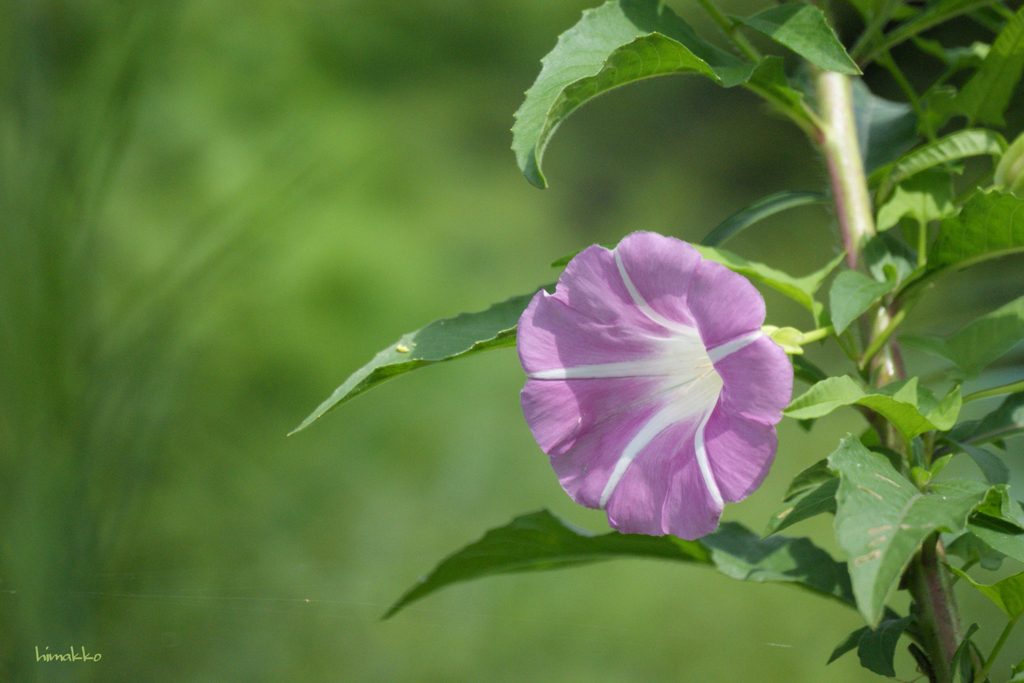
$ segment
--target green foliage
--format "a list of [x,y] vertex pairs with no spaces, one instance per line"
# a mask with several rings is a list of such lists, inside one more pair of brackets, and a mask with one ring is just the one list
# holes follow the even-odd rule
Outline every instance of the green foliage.
[[1012,619],[1018,619],[1024,612],[1024,572],[1008,577],[990,585],[981,584],[965,573],[953,567],[949,567],[950,571],[964,579],[980,592],[987,597]]
[[981,444],[1001,440],[1020,433],[1024,432],[1024,392],[1019,392],[1007,396],[997,409],[993,411],[980,420],[969,421],[959,424],[949,433],[948,438],[954,442],[976,444]]
[[928,390],[918,386],[917,378],[893,383],[872,391],[866,391],[847,375],[827,379],[813,386],[803,395],[795,399],[783,414],[798,419],[820,418],[841,406],[859,405],[877,412],[891,422],[908,441],[915,436],[934,429],[945,431],[952,427],[959,412],[962,400],[959,387],[955,387],[940,403]]
[[418,330],[405,334],[396,342],[380,352],[368,363],[354,373],[291,433],[301,431],[330,411],[358,395],[388,380],[428,365],[452,360],[488,350],[514,347],[518,319],[535,294],[514,297],[478,313],[463,313],[453,318],[437,320]]
[[554,569],[619,558],[650,558],[712,566],[731,578],[744,581],[793,583],[817,593],[852,604],[852,594],[845,566],[805,539],[775,538],[763,541],[737,523],[724,524],[715,532],[697,541],[686,541],[668,536],[658,537],[612,533],[595,535],[570,526],[545,510],[518,517],[505,526],[489,530],[482,539],[461,549],[444,560],[423,580],[407,592],[389,609],[384,618],[390,617],[408,605],[446,586],[492,575]]
[[749,17],[738,20],[764,34],[796,53],[821,69],[859,76],[861,71],[850,57],[827,22],[823,12],[816,6],[804,3],[792,3],[769,8]]
[[953,186],[950,172],[940,169],[929,169],[918,173],[896,184],[892,192],[880,206],[877,215],[876,226],[879,231],[885,231],[897,225],[903,217],[907,217],[916,221],[919,230],[924,229],[932,221],[954,216],[958,211],[953,200]]
[[999,308],[972,321],[949,337],[913,336],[904,336],[900,339],[908,346],[920,349],[947,359],[955,363],[967,378],[975,377],[990,364],[1002,356],[1024,338],[1024,295]]
[[822,204],[826,198],[822,193],[813,192],[785,191],[768,196],[754,203],[731,216],[713,229],[700,243],[705,246],[719,247],[733,237],[752,225],[780,212],[797,207],[816,204]]
[[891,677],[895,677],[894,659],[896,648],[900,637],[910,624],[914,617],[908,616],[903,618],[881,621],[875,629],[867,629],[862,635],[858,643],[858,654],[862,666],[879,675]]
[[560,36],[557,45],[543,60],[543,68],[516,114],[513,129],[513,147],[520,167],[527,179],[537,187],[546,187],[546,181],[541,170],[541,160],[548,142],[558,125],[579,106],[610,89],[642,79],[660,75],[693,73],[702,75],[726,87],[748,81],[754,67],[708,43],[698,36],[689,25],[658,0],[612,0],[596,9],[588,10],[575,26]]
[[856,319],[878,301],[881,297],[894,290],[897,284],[895,271],[892,272],[892,277],[880,282],[857,271],[848,270],[839,273],[833,281],[829,294],[831,317],[836,334],[841,334]]
[[849,568],[858,608],[870,626],[876,626],[881,619],[885,603],[895,588],[902,572],[924,540],[938,529],[957,534],[965,529],[969,515],[985,498],[989,487],[969,480],[957,480],[931,485],[929,492],[922,492],[893,468],[886,458],[868,450],[852,436],[846,436],[829,459],[829,465],[840,477],[835,525],[837,542],[849,555]]

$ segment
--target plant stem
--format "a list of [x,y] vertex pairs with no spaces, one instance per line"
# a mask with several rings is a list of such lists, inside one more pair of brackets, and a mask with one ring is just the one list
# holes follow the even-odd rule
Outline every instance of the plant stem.
[[762,56],[758,51],[739,30],[737,23],[720,11],[711,0],[697,0],[698,3],[726,36],[743,54],[749,60],[756,63],[761,61]]
[[987,659],[982,670],[974,677],[974,681],[984,681],[990,671],[995,659],[1001,650],[1018,620],[1019,616],[1010,620],[1004,629],[993,649]]
[[817,91],[821,112],[824,122],[819,143],[828,167],[839,225],[847,255],[847,264],[852,269],[856,269],[863,243],[875,233],[872,208],[856,133],[851,82],[847,76],[835,72],[823,71],[817,75]]
[[1024,391],[1024,379],[1017,382],[1006,384],[969,394],[963,397],[963,403],[990,397],[995,396]]
[[951,669],[951,662],[960,641],[959,622],[948,573],[943,566],[943,551],[937,533],[928,537],[907,570],[907,585],[913,599],[915,615],[919,630],[919,640],[931,664],[930,678],[932,683],[952,683],[954,673]]

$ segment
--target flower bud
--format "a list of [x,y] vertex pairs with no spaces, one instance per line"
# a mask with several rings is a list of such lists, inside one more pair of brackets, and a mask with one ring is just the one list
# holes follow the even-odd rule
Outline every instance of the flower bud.
[[1024,134],[1020,134],[1011,144],[1001,158],[995,170],[993,180],[995,187],[1019,195],[1024,195]]

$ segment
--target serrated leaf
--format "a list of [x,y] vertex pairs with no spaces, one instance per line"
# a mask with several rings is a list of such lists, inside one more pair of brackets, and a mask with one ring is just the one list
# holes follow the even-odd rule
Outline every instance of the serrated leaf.
[[840,334],[855,320],[883,296],[895,289],[897,282],[895,278],[880,282],[858,271],[847,270],[839,273],[833,281],[829,294],[831,318],[836,334]]
[[490,530],[481,539],[446,558],[426,577],[401,597],[383,617],[389,618],[409,604],[449,585],[494,575],[555,569],[620,558],[649,558],[713,566],[732,578],[756,582],[773,581],[793,583],[823,595],[835,598],[852,605],[852,594],[845,566],[806,539],[775,538],[764,541],[737,523],[723,523],[717,531],[697,541],[687,541],[668,536],[656,537],[615,532],[595,535],[567,524],[545,510],[517,517],[510,524]]
[[953,187],[949,173],[938,169],[930,169],[919,173],[896,185],[894,191],[879,208],[876,221],[876,228],[881,234],[898,224],[902,218],[908,217],[916,221],[919,227],[926,226],[931,220],[940,220],[957,214],[958,210],[953,200]]
[[795,278],[783,272],[760,263],[748,261],[739,256],[728,251],[702,245],[694,245],[704,258],[717,262],[738,273],[773,288],[804,306],[818,319],[823,308],[821,304],[814,300],[814,294],[828,275],[843,259],[843,254],[838,255],[822,269],[801,278]]
[[984,498],[988,487],[978,482],[959,480],[934,485],[928,494],[923,493],[894,469],[885,457],[871,452],[852,436],[846,436],[829,459],[830,467],[840,475],[835,524],[837,543],[851,556],[848,564],[858,607],[868,624],[874,626],[880,621],[886,600],[895,588],[901,574],[925,538],[939,530],[958,533],[964,530],[969,514]]
[[868,629],[861,637],[858,644],[858,655],[862,666],[879,675],[891,677],[895,676],[894,659],[896,648],[900,637],[913,619],[912,615],[898,619],[886,620],[879,623],[876,629]]
[[960,91],[952,105],[953,113],[965,115],[971,126],[976,122],[998,126],[1005,126],[1003,114],[1024,69],[1024,8],[1020,8],[1011,18],[997,37],[978,71],[971,77]]
[[1002,356],[1024,339],[1024,295],[995,310],[974,320],[949,337],[915,336],[901,336],[899,340],[907,346],[925,351],[945,358],[956,364],[968,379],[976,377],[983,369]]
[[981,584],[962,571],[950,566],[950,571],[964,579],[992,601],[1012,620],[1019,618],[1024,612],[1024,572],[1006,578],[992,585]]
[[947,136],[924,145],[912,151],[890,166],[874,172],[871,179],[871,183],[880,183],[876,201],[880,203],[886,200],[896,185],[922,171],[973,156],[990,155],[998,159],[1007,148],[1007,143],[1001,135],[993,131],[985,129],[968,129],[955,132]]
[[853,101],[857,135],[866,173],[870,173],[882,166],[891,162],[916,144],[918,138],[917,131],[917,118],[910,104],[887,100],[872,94],[861,79],[854,79],[853,84]]
[[403,335],[401,339],[379,353],[368,363],[354,373],[326,400],[291,433],[301,431],[328,412],[358,395],[384,382],[416,369],[437,363],[452,360],[490,349],[515,347],[517,321],[535,294],[512,297],[479,313],[463,313],[453,318],[438,320],[418,330]]
[[954,388],[940,404],[927,390],[918,387],[916,378],[876,390],[868,393],[849,376],[838,376],[822,381],[810,388],[806,393],[795,399],[782,413],[787,416],[798,419],[819,418],[842,406],[860,405],[874,410],[893,423],[908,442],[915,436],[934,429],[947,430],[954,424],[961,404],[959,387]]
[[754,66],[702,40],[687,23],[658,0],[612,0],[600,7],[585,12],[578,23],[560,36],[554,49],[542,60],[543,66],[538,78],[528,91],[524,102],[516,113],[513,129],[513,146],[519,165],[527,179],[539,188],[547,185],[541,170],[541,159],[551,136],[560,123],[585,102],[613,88],[653,76],[690,73],[702,75],[728,88],[750,79]]
[[826,513],[834,513],[836,509],[835,495],[840,481],[832,474],[829,478],[815,487],[804,490],[789,499],[783,507],[771,516],[762,537],[768,537],[801,521]]
[[813,5],[799,2],[769,8],[747,18],[738,18],[741,22],[773,39],[822,69],[852,75],[859,75],[861,71],[850,57],[830,26],[823,12]]
[[826,199],[825,195],[816,192],[794,191],[787,191],[774,194],[763,198],[729,217],[710,232],[702,241],[702,245],[713,247],[719,247],[734,236],[752,225],[780,212],[793,208],[814,204],[823,204]]

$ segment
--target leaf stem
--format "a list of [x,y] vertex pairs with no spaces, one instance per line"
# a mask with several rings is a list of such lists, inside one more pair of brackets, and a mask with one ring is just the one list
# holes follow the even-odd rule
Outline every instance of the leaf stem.
[[801,345],[807,344],[816,341],[823,339],[835,333],[834,327],[830,325],[801,334]]
[[739,30],[738,24],[723,13],[709,0],[697,0],[697,2],[726,36],[743,54],[746,58],[755,63],[760,62],[763,56],[758,51]]
[[1015,625],[1020,617],[1019,616],[1010,620],[994,646],[981,671],[974,677],[974,681],[979,682],[985,680],[993,664],[995,659],[1003,647]]
[[969,394],[963,397],[962,401],[965,403],[990,397],[1013,393],[1020,391],[1024,391],[1024,379],[1016,382],[1006,384],[994,387]]

